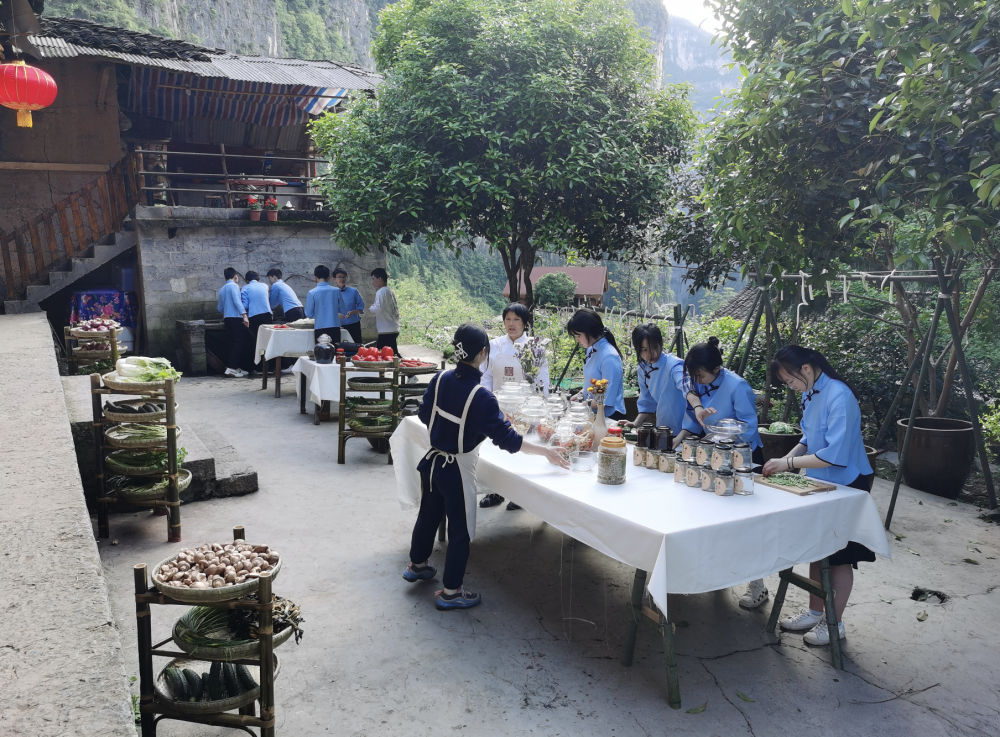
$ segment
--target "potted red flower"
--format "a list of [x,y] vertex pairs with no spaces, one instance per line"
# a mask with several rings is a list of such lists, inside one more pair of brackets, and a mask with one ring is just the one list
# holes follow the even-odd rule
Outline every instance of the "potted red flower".
[[250,195],[247,199],[247,207],[249,211],[249,217],[251,221],[259,221],[261,214],[261,204],[259,200],[256,196]]
[[267,220],[273,222],[277,221],[278,211],[278,204],[276,198],[272,196],[265,199],[264,203],[264,207]]

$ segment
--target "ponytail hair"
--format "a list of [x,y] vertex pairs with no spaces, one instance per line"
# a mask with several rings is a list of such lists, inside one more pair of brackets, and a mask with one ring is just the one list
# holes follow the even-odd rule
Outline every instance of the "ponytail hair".
[[829,377],[846,385],[857,399],[857,394],[851,385],[837,373],[822,353],[812,349],[793,344],[789,344],[778,350],[771,363],[772,376],[777,377],[779,369],[783,370],[787,373],[797,377],[801,377],[801,370],[803,365],[808,364],[818,369]]
[[712,373],[723,365],[723,358],[719,348],[720,342],[717,337],[711,336],[707,342],[697,344],[691,347],[685,357],[684,366],[686,373],[693,378],[700,369]]
[[567,332],[572,335],[579,333],[586,335],[595,342],[604,337],[622,358],[622,354],[612,333],[605,327],[599,314],[595,310],[583,308],[576,311],[566,325]]

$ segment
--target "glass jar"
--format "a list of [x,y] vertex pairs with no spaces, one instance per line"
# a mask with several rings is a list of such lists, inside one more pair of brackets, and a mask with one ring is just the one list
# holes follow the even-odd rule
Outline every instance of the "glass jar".
[[643,447],[637,443],[633,448],[633,464],[639,467],[643,467],[645,463],[647,448]]
[[715,470],[708,464],[699,467],[700,475],[699,479],[700,487],[703,491],[712,492],[714,491]]
[[691,435],[682,440],[681,447],[681,457],[686,461],[695,461],[695,449],[699,440]]
[[753,472],[751,467],[735,468],[734,475],[734,493],[741,495],[754,495],[754,479]]
[[703,439],[697,442],[695,449],[695,460],[700,465],[710,465],[712,451],[714,447],[713,441],[709,439]]
[[335,349],[332,343],[332,339],[327,333],[321,334],[313,350],[314,360],[317,364],[329,364],[333,363],[335,355]]
[[724,465],[731,465],[732,455],[732,447],[731,443],[721,442],[714,445],[711,456],[711,465],[713,469],[717,471]]
[[674,451],[670,450],[666,451],[660,451],[658,462],[658,468],[661,472],[670,474],[674,473],[676,461],[676,455]]
[[734,469],[751,468],[753,464],[752,459],[752,452],[748,443],[744,442],[735,442],[732,447],[732,455],[731,464]]
[[662,425],[655,428],[655,441],[657,449],[661,452],[672,451],[673,449],[673,435],[669,426]]
[[652,449],[648,449],[646,450],[644,466],[648,469],[655,470],[658,468],[659,456],[659,451]]
[[716,470],[714,482],[714,491],[717,496],[730,496],[734,494],[734,473],[731,467],[727,464]]
[[544,406],[539,406],[532,404],[526,403],[521,406],[515,414],[515,418],[512,424],[515,430],[530,442],[537,442],[541,439],[539,430],[546,417],[546,412]]
[[580,450],[594,450],[594,426],[592,420],[592,415],[588,407],[579,403],[574,403],[565,417],[569,422],[577,445]]
[[686,485],[693,488],[697,488],[700,484],[700,468],[694,459],[687,462],[686,466],[685,481]]
[[651,445],[651,436],[654,431],[654,424],[646,422],[638,426],[637,431],[637,446],[643,448],[655,447],[655,445]]
[[688,462],[682,458],[678,457],[675,461],[674,479],[673,479],[676,484],[686,484],[686,474],[688,466]]
[[608,435],[601,439],[598,451],[597,464],[598,468],[597,479],[600,484],[617,485],[624,484],[626,473],[626,460],[627,446],[620,434],[620,428],[611,428]]

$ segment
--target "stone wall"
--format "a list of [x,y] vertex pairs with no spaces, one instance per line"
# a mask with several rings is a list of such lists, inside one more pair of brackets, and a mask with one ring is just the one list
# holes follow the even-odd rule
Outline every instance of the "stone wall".
[[[369,253],[361,256],[332,243],[328,224],[318,222],[250,223],[245,210],[179,207],[138,207],[136,214],[141,291],[144,313],[146,353],[174,359],[178,347],[176,320],[218,320],[217,293],[224,281],[223,270],[230,265],[242,273],[253,269],[263,277],[270,268],[281,268],[287,281],[305,304],[307,292],[315,285],[312,273],[316,265],[323,264],[332,269],[339,266],[349,271],[348,284],[358,288],[367,306],[375,300],[368,273],[374,268],[385,265],[384,254]],[[375,340],[375,317],[366,314],[362,319],[362,329],[366,340]]]

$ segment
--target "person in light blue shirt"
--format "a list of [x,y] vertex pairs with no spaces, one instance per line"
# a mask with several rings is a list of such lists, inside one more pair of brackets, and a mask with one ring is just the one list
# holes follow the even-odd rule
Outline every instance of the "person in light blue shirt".
[[600,315],[592,309],[581,309],[576,311],[567,324],[567,330],[577,341],[578,345],[586,351],[584,366],[584,389],[578,396],[582,399],[592,399],[591,380],[608,380],[604,398],[604,413],[607,418],[616,420],[624,418],[625,411],[623,393],[623,366],[621,354],[614,337],[604,326]]
[[[269,299],[268,286],[259,281],[259,274],[252,270],[246,272],[245,279],[246,283],[241,292],[241,300],[249,319],[249,325],[251,336],[251,350],[256,346],[260,326],[271,323],[273,316],[271,312]],[[258,365],[259,356],[250,356],[255,369]]]
[[742,438],[750,445],[755,463],[763,463],[762,443],[758,430],[758,422],[755,396],[751,387],[741,376],[724,368],[718,338],[713,336],[705,343],[697,344],[690,349],[685,357],[685,372],[688,379],[685,389],[690,410],[686,414],[681,435],[704,435],[706,424],[713,424],[725,419],[734,419],[747,423]]
[[301,319],[305,316],[302,303],[292,288],[282,280],[283,275],[281,269],[273,268],[267,272],[267,278],[270,284],[270,292],[269,303],[272,310],[281,307],[285,322],[290,322]]
[[[768,460],[763,469],[764,476],[803,469],[808,477],[848,486],[870,492],[875,474],[867,458],[861,432],[861,414],[858,401],[851,387],[841,379],[825,357],[817,351],[796,345],[788,345],[776,352],[771,371],[789,388],[802,394],[802,439],[786,456]],[[842,616],[853,587],[854,570],[860,561],[873,562],[876,555],[860,543],[850,541],[847,546],[829,557],[838,633],[841,640],[846,636]],[[811,594],[808,611],[781,621],[782,630],[804,632],[806,644],[818,646],[830,644],[829,628],[823,625],[824,599]],[[820,571],[819,562],[810,565],[810,576],[819,581]]]
[[361,316],[364,312],[364,302],[358,290],[354,287],[346,285],[348,274],[343,268],[336,268],[333,273],[334,286],[340,290],[341,307],[339,317],[341,321],[341,327],[348,332],[355,343],[362,344]]
[[637,402],[638,414],[634,424],[639,425],[647,422],[669,427],[675,438],[679,435],[682,429],[687,406],[684,389],[684,363],[682,359],[672,354],[664,352],[662,333],[657,325],[650,323],[636,326],[632,333],[632,342],[638,358],[638,372],[639,394]]
[[340,307],[340,290],[328,283],[330,276],[330,269],[322,264],[314,268],[314,276],[317,282],[316,286],[308,292],[305,309],[306,316],[315,319],[314,332],[317,342],[321,334],[328,334],[335,344],[340,342],[341,326],[339,315],[342,311]]
[[243,305],[240,289],[238,285],[239,273],[232,267],[227,267],[224,271],[225,283],[218,292],[217,309],[223,316],[228,342],[227,368],[224,373],[226,376],[241,377],[248,375],[251,348],[250,344],[249,319]]

